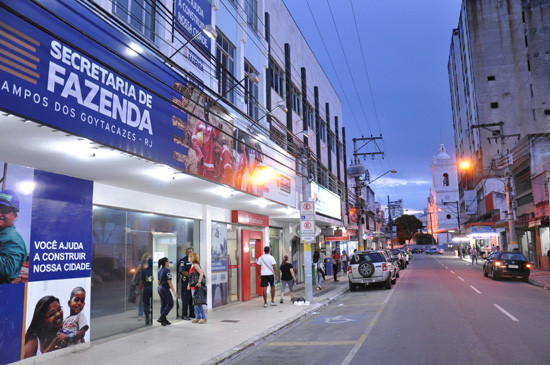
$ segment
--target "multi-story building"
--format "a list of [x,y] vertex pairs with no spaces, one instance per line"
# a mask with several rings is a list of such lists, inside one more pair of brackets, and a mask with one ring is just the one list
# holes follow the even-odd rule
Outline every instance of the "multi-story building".
[[[530,185],[535,177],[549,169],[544,164],[532,165],[537,162],[545,162],[540,150],[530,150],[540,155],[532,158],[529,172],[515,167],[517,160],[512,158],[512,151],[520,145],[520,140],[535,134],[549,131],[548,126],[550,85],[546,81],[550,69],[545,57],[549,51],[550,34],[544,21],[550,9],[550,1],[539,1],[503,2],[495,0],[463,0],[457,28],[453,30],[450,49],[448,68],[457,161],[469,160],[472,167],[458,171],[461,218],[466,225],[485,222],[484,236],[474,234],[477,229],[471,229],[472,238],[483,238],[483,245],[500,245],[510,249],[517,246],[506,247],[510,238],[506,228],[507,213],[504,176],[508,168],[515,182],[520,179]],[[547,225],[544,219],[536,219],[532,196],[527,195],[512,200],[514,206],[522,205],[522,213],[531,217],[528,224],[517,224],[517,239],[523,252],[529,255],[529,246],[533,247],[532,257],[541,257],[543,250],[542,242],[547,242],[549,238],[540,236],[548,235]],[[536,232],[529,239],[529,224],[533,224]],[[522,193],[532,189],[521,186]],[[511,244],[517,243],[512,236]]]
[[[140,301],[128,302],[128,293],[139,284],[139,272],[150,256],[155,262],[167,256],[180,299],[169,319],[181,317],[185,295],[179,264],[188,247],[197,252],[208,282],[208,309],[235,301],[246,301],[259,293],[254,260],[269,245],[278,262],[288,254],[303,281],[303,249],[299,239],[299,202],[315,200],[317,229],[350,226],[347,190],[345,137],[340,100],[282,0],[162,0],[88,0],[84,1],[0,1],[0,52],[0,124],[3,132],[0,159],[4,163],[1,200],[15,202],[20,212],[16,227],[26,245],[27,259],[11,285],[0,285],[0,295],[13,314],[2,327],[7,338],[19,339],[0,344],[3,361],[17,361],[21,355],[21,340],[43,298],[67,304],[72,289],[82,287],[88,297],[84,311],[90,326],[85,342],[142,327]],[[346,245],[351,236],[343,234],[326,241],[320,234],[312,248],[338,249]],[[158,309],[160,297],[154,289],[153,307]],[[302,194],[310,184],[311,196]]]

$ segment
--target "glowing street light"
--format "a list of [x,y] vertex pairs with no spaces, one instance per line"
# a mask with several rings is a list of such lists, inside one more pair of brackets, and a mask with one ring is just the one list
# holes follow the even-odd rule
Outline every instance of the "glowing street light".
[[470,169],[471,165],[470,161],[468,160],[462,160],[461,162],[460,160],[459,166],[461,170],[466,170]]

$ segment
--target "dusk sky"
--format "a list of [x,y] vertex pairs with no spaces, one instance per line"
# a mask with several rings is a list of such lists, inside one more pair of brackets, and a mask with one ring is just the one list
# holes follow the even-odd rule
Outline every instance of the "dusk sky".
[[[371,180],[392,169],[398,170],[398,174],[388,174],[374,182],[371,186],[375,192],[377,201],[386,206],[388,194],[392,201],[402,199],[404,207],[410,214],[425,208],[432,183],[430,166],[433,156],[437,154],[441,143],[445,145],[449,154],[454,156],[454,148],[447,64],[452,31],[458,25],[461,0],[424,0],[420,1],[400,0],[284,0],[287,6],[339,95],[342,103],[344,125],[346,130],[348,161],[352,160],[353,146],[351,138],[382,134],[383,140],[380,147],[385,154],[385,160],[378,156],[373,160],[369,158],[363,162],[370,172]],[[365,63],[372,91],[372,98],[366,74]],[[360,41],[365,53],[362,59]],[[337,31],[342,41],[343,53]],[[355,24],[352,6],[355,12]]]

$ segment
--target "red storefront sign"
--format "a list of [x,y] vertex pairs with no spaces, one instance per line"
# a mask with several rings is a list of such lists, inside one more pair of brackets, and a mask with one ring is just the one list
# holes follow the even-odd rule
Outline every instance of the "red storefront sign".
[[254,226],[269,227],[269,217],[267,216],[259,215],[252,213],[242,211],[238,210],[232,210],[232,223],[236,223],[238,224]]
[[349,241],[350,239],[349,232],[346,232],[344,235],[340,236],[335,236],[325,237],[325,240],[328,241]]

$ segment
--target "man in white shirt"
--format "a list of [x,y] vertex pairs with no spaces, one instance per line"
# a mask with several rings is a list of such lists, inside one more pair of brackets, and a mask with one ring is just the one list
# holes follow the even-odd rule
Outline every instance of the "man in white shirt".
[[274,257],[270,253],[270,247],[265,246],[264,249],[264,253],[261,257],[256,260],[257,265],[261,268],[260,276],[261,282],[261,286],[263,289],[264,307],[267,307],[267,289],[268,283],[271,287],[271,306],[277,306],[274,300],[275,294],[275,277],[278,282],[278,271],[276,267],[276,261]]

